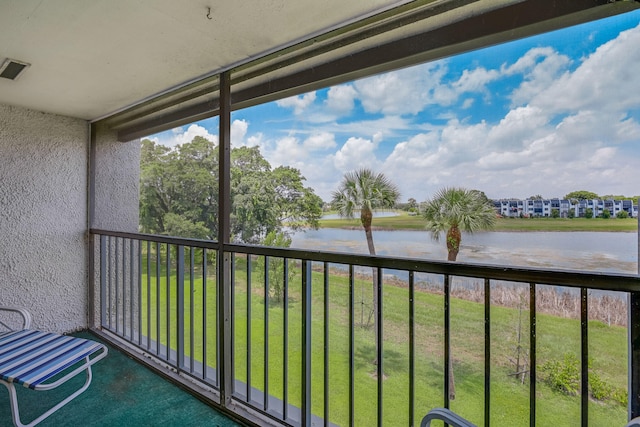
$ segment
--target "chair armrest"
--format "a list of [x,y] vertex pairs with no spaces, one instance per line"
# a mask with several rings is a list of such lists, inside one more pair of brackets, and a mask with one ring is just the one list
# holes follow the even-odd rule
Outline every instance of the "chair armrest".
[[0,311],[6,311],[18,313],[22,316],[23,324],[22,329],[29,329],[31,326],[32,318],[30,313],[26,309],[18,307],[8,306],[0,306]]
[[640,417],[636,417],[628,422],[629,423],[624,426],[626,427],[640,427]]
[[470,422],[462,417],[447,409],[443,408],[435,408],[428,412],[426,416],[422,420],[421,427],[430,427],[431,421],[436,420],[440,420],[453,427],[477,427],[476,425]]

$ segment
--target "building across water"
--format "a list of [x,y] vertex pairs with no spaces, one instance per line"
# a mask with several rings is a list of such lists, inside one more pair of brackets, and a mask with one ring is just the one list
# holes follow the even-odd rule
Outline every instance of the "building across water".
[[510,199],[494,200],[494,206],[499,214],[506,217],[549,217],[556,216],[564,218],[571,217],[597,217],[606,215],[605,210],[612,218],[623,214],[620,212],[625,212],[630,217],[638,217],[638,204],[630,199],[617,200],[613,199],[603,199],[571,200],[554,198],[552,199]]

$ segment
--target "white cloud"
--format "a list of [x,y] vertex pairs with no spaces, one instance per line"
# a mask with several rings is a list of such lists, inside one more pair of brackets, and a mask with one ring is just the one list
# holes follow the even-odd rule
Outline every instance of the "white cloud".
[[[443,62],[433,62],[360,80],[354,83],[355,88],[365,111],[372,113],[381,113],[391,115],[416,114],[422,110],[426,105],[437,102],[434,96],[434,92],[439,85],[443,76],[447,72]],[[445,100],[446,96],[440,96]]]
[[557,54],[556,51],[551,47],[536,47],[529,50],[521,57],[516,60],[516,62],[508,66],[505,63],[501,68],[502,73],[506,75],[525,74],[535,67],[541,58],[549,57]]
[[491,171],[498,174],[504,171],[526,168],[530,165],[533,159],[530,151],[517,151],[495,152],[495,151],[487,154],[480,158],[477,164],[480,169]]
[[163,142],[164,145],[172,146],[180,145],[191,142],[196,136],[202,137],[212,142],[217,145],[218,143],[218,136],[210,133],[207,129],[202,126],[195,124],[190,124],[186,131],[183,131],[183,128],[176,128],[172,130],[173,137],[168,140]]
[[553,84],[567,69],[570,64],[570,59],[566,56],[558,54],[555,50],[548,48],[535,48],[530,50],[513,65],[503,70],[506,75],[512,75],[516,73],[520,73],[524,74],[524,80],[521,84],[511,95],[512,105],[516,106],[520,105],[524,105],[541,92]]
[[333,113],[341,115],[346,115],[352,111],[354,107],[354,102],[357,92],[352,85],[338,85],[330,88],[327,94],[326,106]]
[[231,123],[230,130],[230,135],[231,145],[235,147],[246,145],[250,145],[245,140],[249,124],[246,120],[240,120],[236,119]]
[[335,139],[335,135],[329,132],[319,132],[313,134],[306,139],[303,143],[304,147],[310,151],[316,151],[325,150],[333,148],[337,146]]
[[309,158],[307,152],[297,138],[293,136],[287,136],[277,140],[275,145],[275,149],[270,157],[273,161],[272,166],[285,165],[294,166],[299,162],[307,160]]
[[277,105],[284,108],[293,108],[294,114],[299,115],[303,113],[309,106],[313,104],[316,98],[316,91],[310,92],[303,95],[291,97],[276,101]]
[[548,119],[541,109],[534,107],[527,106],[516,108],[508,112],[504,118],[496,125],[492,127],[487,136],[491,146],[498,148],[514,148],[518,146],[522,147],[526,142],[536,138],[541,131],[543,126],[547,125]]
[[439,155],[443,147],[440,143],[438,132],[432,132],[425,134],[419,134],[414,136],[407,141],[397,144],[392,152],[387,158],[385,162],[385,170],[390,169],[394,171],[394,175],[398,172],[404,169],[425,171],[425,168],[430,168],[438,166],[440,159]]
[[378,163],[375,153],[377,146],[374,142],[368,139],[351,137],[347,141],[334,156],[334,167],[342,173],[364,167],[368,167],[373,169],[377,169]]
[[[303,133],[307,133],[311,135],[317,134],[320,132],[327,132],[349,136],[358,135],[372,135],[376,134],[385,135],[392,135],[398,132],[402,132],[422,127],[423,124],[414,124],[411,120],[403,118],[399,116],[386,115],[376,119],[367,119],[366,116],[357,120],[350,121],[325,123],[310,130],[291,129],[290,132]],[[424,126],[431,126],[425,123]]]
[[530,103],[553,112],[568,112],[585,109],[608,111],[625,111],[631,108],[640,108],[640,73],[636,73],[640,58],[640,25],[632,29],[623,32],[616,38],[602,45],[591,55],[572,73],[566,73],[560,78],[556,79],[532,99]]
[[468,109],[472,107],[474,103],[474,99],[472,98],[468,98],[464,100],[464,101],[461,108],[464,109]]
[[457,95],[470,92],[485,92],[487,84],[494,81],[501,76],[497,70],[488,70],[482,67],[479,67],[472,70],[464,70],[460,78],[452,84],[452,88],[454,89]]

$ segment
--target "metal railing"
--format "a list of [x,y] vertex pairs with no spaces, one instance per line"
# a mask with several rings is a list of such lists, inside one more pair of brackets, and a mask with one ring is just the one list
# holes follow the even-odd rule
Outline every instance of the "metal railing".
[[[629,298],[629,366],[630,414],[637,416],[638,372],[640,276],[519,268],[249,246],[92,229],[100,310],[100,328],[164,364],[171,370],[215,393],[215,402],[227,410],[242,408],[276,425],[360,425],[365,424],[390,425],[416,425],[429,409],[440,406],[466,409],[465,402],[481,406],[473,413],[460,414],[479,424],[491,425],[497,376],[504,377],[504,346],[495,334],[504,317],[518,318],[517,364],[510,376],[519,378],[528,390],[528,424],[536,426],[541,382],[540,340],[544,337],[538,323],[548,318],[541,303],[552,294],[577,303],[579,379],[579,415],[582,425],[590,424],[590,383],[590,331],[592,302],[610,293],[626,307]],[[494,294],[516,289],[517,303],[505,308]],[[472,366],[479,366],[481,391],[471,393],[465,379],[477,374]],[[458,352],[472,352],[465,343],[472,341],[480,353],[462,357]],[[627,325],[624,314],[618,322]],[[464,319],[476,316],[475,323]]]

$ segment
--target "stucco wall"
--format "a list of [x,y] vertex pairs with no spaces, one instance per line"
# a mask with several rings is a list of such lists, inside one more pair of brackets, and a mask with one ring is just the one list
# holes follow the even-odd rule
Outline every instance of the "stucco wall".
[[117,134],[104,126],[96,125],[95,165],[95,209],[92,228],[96,228],[116,231],[137,232],[139,220],[139,203],[140,142],[137,140],[124,143],[117,141]]
[[[117,134],[103,125],[97,124],[95,128],[95,143],[93,165],[95,204],[92,215],[91,228],[114,231],[137,232],[139,220],[140,145],[140,141],[136,140],[124,143],[117,141]],[[99,241],[95,241],[94,249],[94,276],[91,282],[94,286],[93,304],[94,306],[92,327],[100,327],[101,312],[100,287],[100,264]],[[110,272],[111,280],[121,283],[129,278],[122,278],[122,269]],[[118,313],[122,322],[123,310],[118,311],[115,307],[111,307],[111,316]],[[132,296],[127,290],[126,301],[137,300],[137,294]],[[115,254],[115,244],[111,244],[111,254]],[[128,263],[124,269],[128,272],[130,267]],[[111,321],[115,323],[117,319],[113,317]],[[121,241],[119,245],[121,250],[123,245]],[[133,309],[137,309],[137,303]]]
[[0,104],[0,303],[28,307],[34,316],[34,326],[46,330],[64,332],[86,328],[86,280],[87,276],[86,247],[88,128],[87,121],[38,112]]

